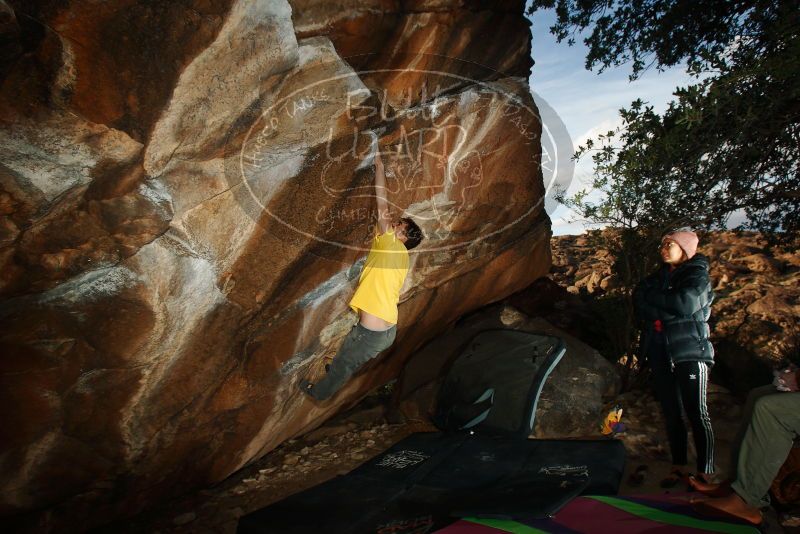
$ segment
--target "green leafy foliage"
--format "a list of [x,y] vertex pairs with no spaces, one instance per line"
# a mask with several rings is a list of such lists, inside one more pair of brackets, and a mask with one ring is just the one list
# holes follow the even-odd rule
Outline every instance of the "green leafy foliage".
[[[559,22],[550,29],[562,40],[589,27],[587,67],[604,67],[632,62],[632,77],[638,76],[650,63],[662,69],[687,60],[691,72],[708,76],[694,85],[676,90],[676,98],[661,116],[639,99],[620,111],[624,126],[578,148],[576,158],[592,152],[596,175],[589,189],[571,197],[571,206],[591,221],[615,226],[666,229],[676,226],[723,227],[732,213],[742,209],[748,217],[743,227],[763,231],[774,239],[790,238],[800,230],[800,1],[743,2],[710,0],[666,1],[533,0],[532,8],[555,7]],[[595,205],[586,201],[590,190],[603,192],[603,200]]]

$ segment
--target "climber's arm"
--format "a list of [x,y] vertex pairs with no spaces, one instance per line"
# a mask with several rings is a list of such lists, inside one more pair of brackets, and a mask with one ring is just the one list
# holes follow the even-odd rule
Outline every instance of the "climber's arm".
[[385,233],[391,226],[391,218],[388,207],[388,203],[386,193],[385,175],[384,166],[382,161],[380,152],[378,150],[375,156],[375,193],[377,203],[378,219],[378,227],[381,234]]

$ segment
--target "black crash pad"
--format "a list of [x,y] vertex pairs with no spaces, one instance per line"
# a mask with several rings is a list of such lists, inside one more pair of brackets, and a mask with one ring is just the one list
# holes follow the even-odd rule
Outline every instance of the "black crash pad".
[[488,517],[520,520],[548,517],[579,494],[616,495],[624,468],[625,454],[623,445],[618,440],[529,440],[466,434],[446,434],[437,432],[412,435],[353,471],[242,517],[237,532],[244,534],[256,533],[359,532],[394,532],[392,525],[419,525],[426,532],[446,526],[462,517]]

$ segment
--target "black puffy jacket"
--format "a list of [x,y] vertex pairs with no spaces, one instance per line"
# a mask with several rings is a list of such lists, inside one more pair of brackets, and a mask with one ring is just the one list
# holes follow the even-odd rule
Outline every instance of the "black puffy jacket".
[[634,290],[633,299],[637,317],[643,323],[642,354],[647,355],[652,342],[656,320],[660,320],[666,344],[666,351],[673,363],[685,361],[704,361],[713,366],[714,352],[709,340],[710,332],[708,321],[714,296],[709,276],[709,261],[704,255],[697,254],[670,273],[666,264],[658,271],[645,278]]

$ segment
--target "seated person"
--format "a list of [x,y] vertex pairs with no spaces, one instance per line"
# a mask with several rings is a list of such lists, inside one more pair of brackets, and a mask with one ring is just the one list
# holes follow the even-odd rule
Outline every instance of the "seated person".
[[798,388],[800,369],[791,367],[776,373],[774,384],[752,390],[748,398],[743,419],[745,425],[740,431],[741,441],[734,464],[737,468],[730,484],[709,484],[695,478],[690,479],[690,484],[697,490],[714,497],[695,501],[695,509],[702,514],[731,516],[756,524],[763,522],[760,509],[769,505],[768,490],[790,452],[794,439],[800,435],[800,392]]

